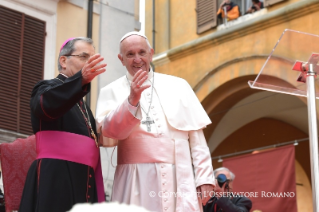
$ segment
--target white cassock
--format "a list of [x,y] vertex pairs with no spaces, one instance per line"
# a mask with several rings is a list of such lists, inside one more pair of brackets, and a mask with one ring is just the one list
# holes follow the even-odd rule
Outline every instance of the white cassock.
[[[155,73],[151,70],[144,84],[155,85],[152,92],[153,86],[143,91],[138,107],[130,106],[128,99],[132,77],[127,71],[126,75],[101,89],[97,106],[97,120],[98,131],[103,134],[103,140],[99,140],[105,147],[118,146],[118,163],[115,174],[112,195],[112,201],[141,206],[150,211],[163,212],[183,212],[202,211],[202,204],[196,193],[196,187],[205,184],[214,184],[213,171],[210,154],[202,129],[211,122],[205,111],[188,83],[183,79],[163,74]],[[147,125],[143,124],[146,119],[146,112],[155,123],[149,125],[151,130],[147,132]]]

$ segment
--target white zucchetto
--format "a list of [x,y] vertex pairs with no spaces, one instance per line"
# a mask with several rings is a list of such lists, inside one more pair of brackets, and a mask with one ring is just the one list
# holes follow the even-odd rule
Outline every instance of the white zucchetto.
[[145,35],[141,33],[136,31],[131,31],[133,32],[129,32],[127,33],[121,38],[120,43],[126,38],[132,35],[137,35],[143,37],[148,40],[146,36]]

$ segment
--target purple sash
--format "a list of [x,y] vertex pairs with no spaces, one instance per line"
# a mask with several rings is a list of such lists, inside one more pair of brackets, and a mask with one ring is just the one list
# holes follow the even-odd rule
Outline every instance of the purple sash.
[[98,198],[98,202],[104,202],[105,200],[101,165],[99,148],[97,148],[94,139],[90,138],[86,136],[60,131],[41,131],[36,133],[36,143],[37,159],[47,158],[64,160],[78,163],[87,165],[93,168],[95,172],[95,178]]

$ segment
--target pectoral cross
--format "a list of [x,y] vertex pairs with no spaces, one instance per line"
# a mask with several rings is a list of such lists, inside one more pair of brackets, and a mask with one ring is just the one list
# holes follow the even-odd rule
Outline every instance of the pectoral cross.
[[142,121],[142,124],[145,124],[147,127],[147,131],[150,132],[151,132],[151,124],[154,124],[155,123],[154,120],[150,120],[152,119],[148,116],[147,116],[145,121]]

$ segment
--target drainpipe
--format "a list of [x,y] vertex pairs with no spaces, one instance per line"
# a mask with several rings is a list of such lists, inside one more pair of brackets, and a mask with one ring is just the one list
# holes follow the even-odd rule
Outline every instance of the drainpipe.
[[[87,30],[87,36],[88,38],[92,38],[92,30],[93,14],[93,0],[88,0],[88,13]],[[91,98],[90,91],[86,96],[86,102],[90,107]]]

